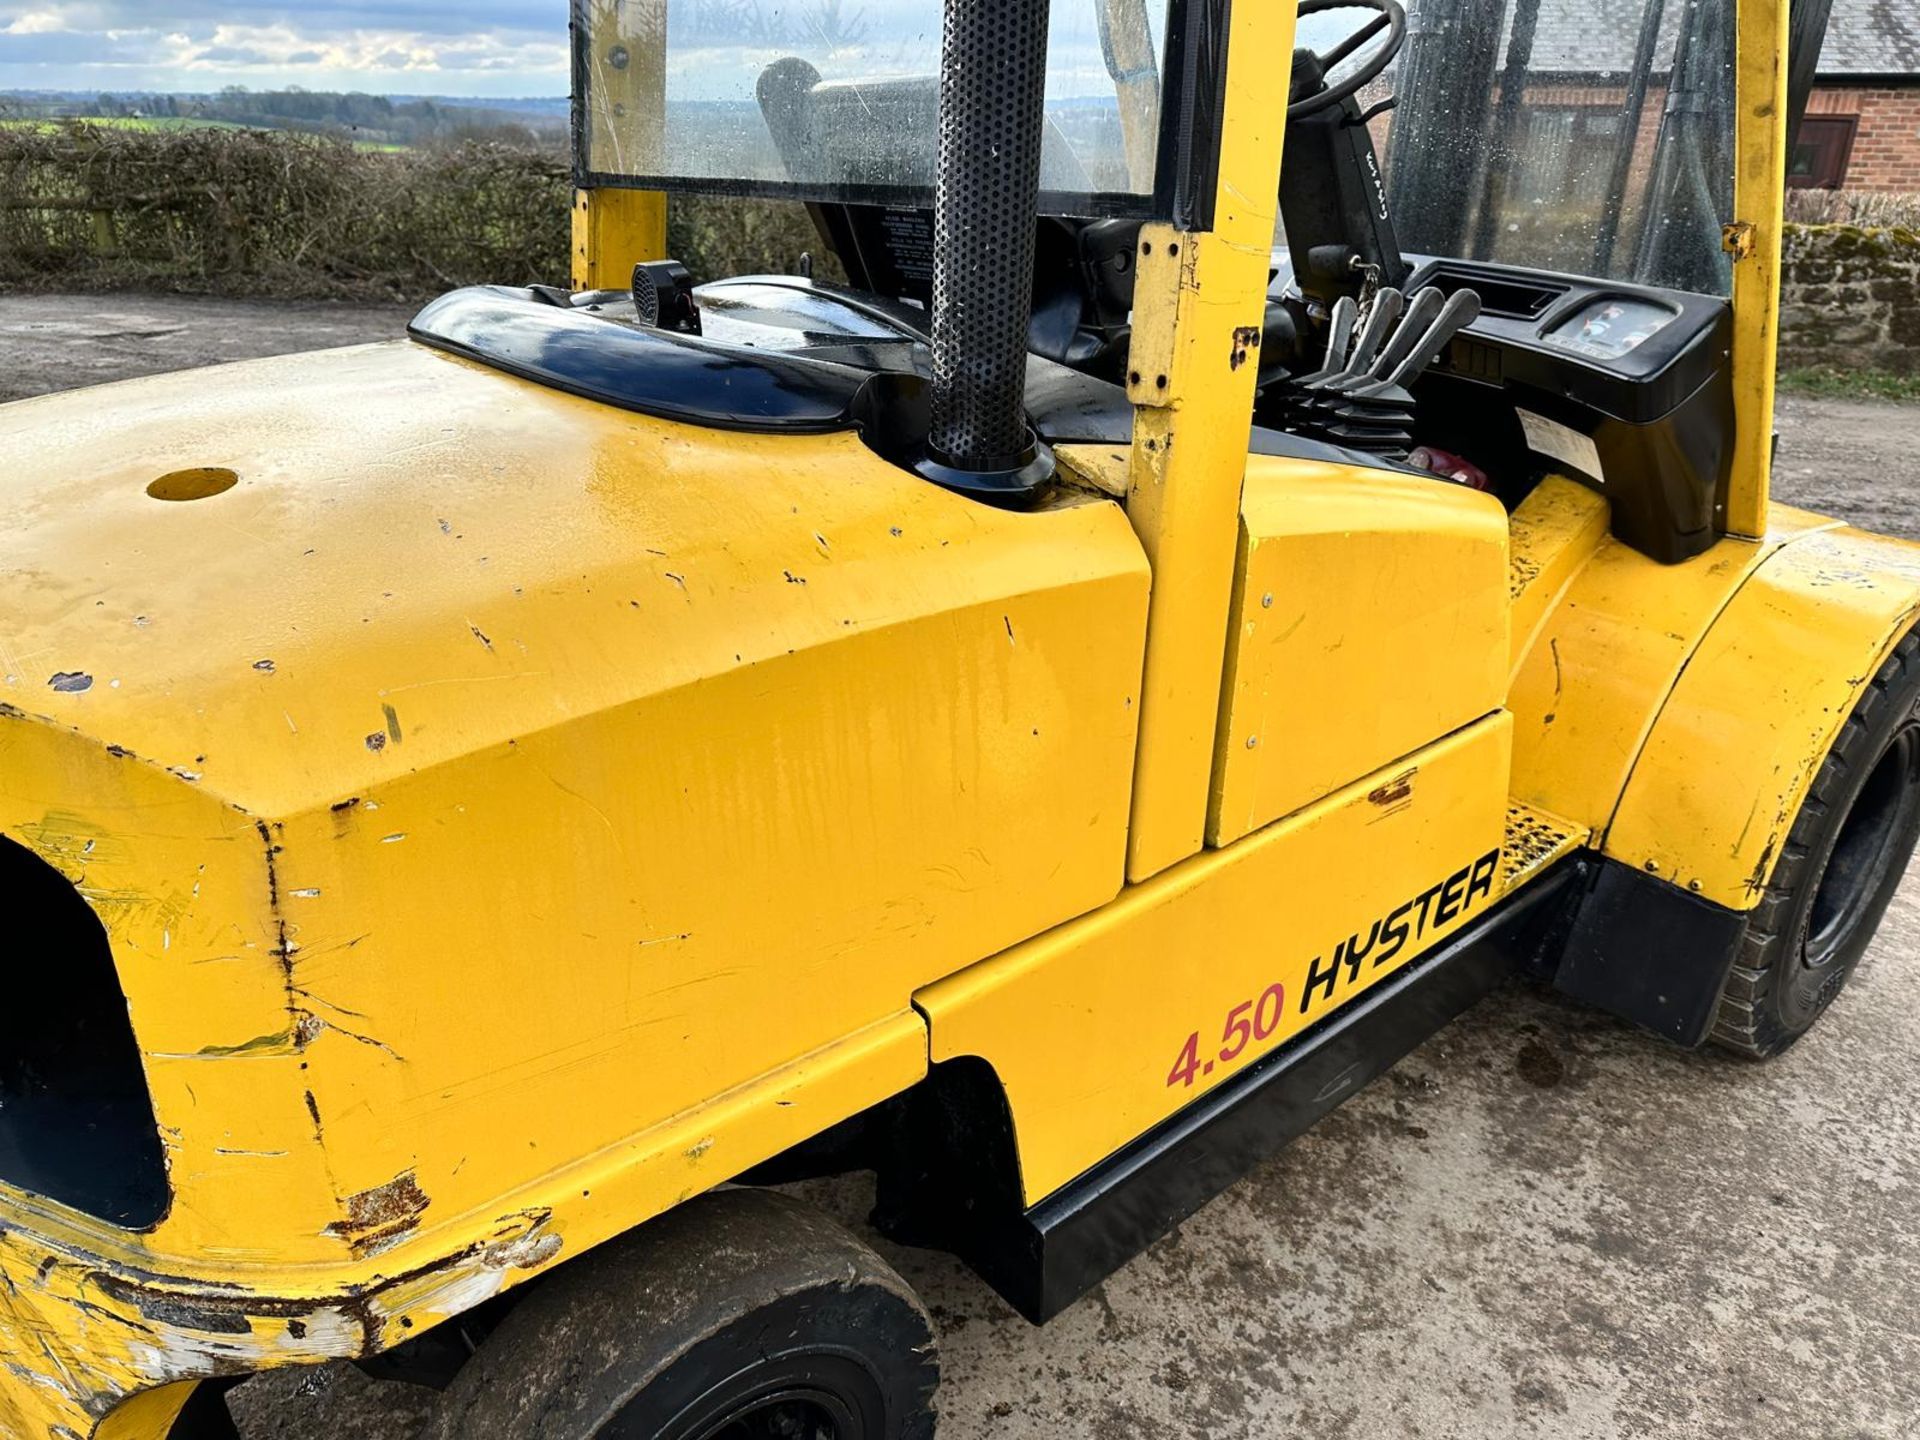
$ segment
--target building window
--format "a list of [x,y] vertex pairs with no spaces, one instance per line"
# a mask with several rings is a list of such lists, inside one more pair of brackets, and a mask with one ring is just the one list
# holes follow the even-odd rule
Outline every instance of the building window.
[[1853,116],[1807,116],[1803,122],[1789,171],[1788,182],[1792,188],[1842,189],[1846,180],[1859,119]]

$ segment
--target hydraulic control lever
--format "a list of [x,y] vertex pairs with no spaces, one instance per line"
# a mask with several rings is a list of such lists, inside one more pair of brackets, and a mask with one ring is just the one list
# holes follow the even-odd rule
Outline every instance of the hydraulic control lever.
[[1391,460],[1404,461],[1412,449],[1416,403],[1410,387],[1481,312],[1481,297],[1468,288],[1447,296],[1435,287],[1424,287],[1409,303],[1401,290],[1390,287],[1378,291],[1364,314],[1355,300],[1342,296],[1330,310],[1328,354],[1321,370],[1279,383],[1267,392],[1280,403],[1280,429]]
[[[1472,289],[1461,289],[1447,299],[1430,326],[1383,382],[1387,387],[1404,389],[1437,360],[1456,336],[1479,317],[1482,309],[1481,297]],[[1438,295],[1438,290],[1428,286],[1421,295]]]

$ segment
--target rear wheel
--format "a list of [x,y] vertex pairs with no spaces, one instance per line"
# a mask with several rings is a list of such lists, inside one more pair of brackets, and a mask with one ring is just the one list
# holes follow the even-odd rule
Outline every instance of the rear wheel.
[[1920,631],[1905,637],[1868,686],[1820,769],[1749,926],[1740,956],[1719,1002],[1712,1039],[1722,1047],[1754,1059],[1780,1054],[1805,1034],[1836,998],[1872,940],[1920,839]]
[[873,1251],[823,1217],[775,1194],[734,1189],[701,1197],[561,1270],[506,1316],[447,1390],[422,1440],[485,1436],[492,1440],[931,1440],[938,1369],[932,1324],[906,1284]]

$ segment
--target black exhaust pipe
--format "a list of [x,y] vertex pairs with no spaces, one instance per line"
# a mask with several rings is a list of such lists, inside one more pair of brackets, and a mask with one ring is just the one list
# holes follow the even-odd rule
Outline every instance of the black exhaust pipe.
[[951,489],[1010,504],[1031,496],[1051,478],[1054,462],[1027,423],[1024,403],[1036,244],[1039,178],[1044,119],[1049,0],[945,0],[934,218],[931,421],[923,473]]

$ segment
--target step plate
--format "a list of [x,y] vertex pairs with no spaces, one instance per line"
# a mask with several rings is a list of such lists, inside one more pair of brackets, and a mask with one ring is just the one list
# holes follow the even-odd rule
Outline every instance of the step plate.
[[1510,802],[1506,816],[1506,838],[1497,893],[1504,896],[1526,885],[1556,863],[1584,845],[1591,833],[1586,828],[1541,809],[1518,802]]

